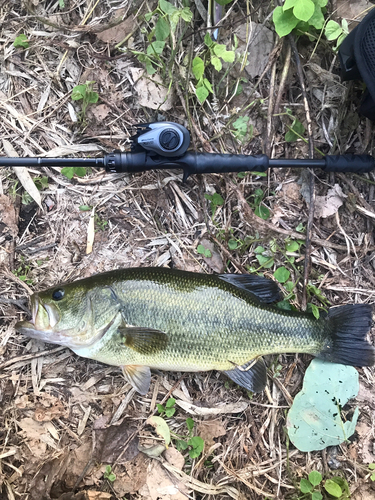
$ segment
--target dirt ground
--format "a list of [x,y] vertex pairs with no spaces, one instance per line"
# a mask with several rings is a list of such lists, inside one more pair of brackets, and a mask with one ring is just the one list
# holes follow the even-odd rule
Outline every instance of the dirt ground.
[[[22,185],[15,168],[0,166],[0,498],[9,500],[202,499],[304,498],[298,488],[301,478],[316,469],[327,477],[340,475],[347,480],[353,500],[368,500],[375,497],[368,464],[375,462],[375,400],[373,368],[359,368],[360,394],[342,410],[349,419],[358,404],[360,413],[357,429],[350,442],[318,452],[301,453],[289,442],[285,431],[287,411],[301,386],[310,355],[282,355],[268,358],[268,391],[252,396],[217,372],[189,374],[154,372],[149,393],[140,397],[125,380],[120,369],[75,356],[69,349],[29,339],[15,332],[15,323],[27,316],[28,295],[58,283],[117,268],[163,266],[199,272],[259,272],[272,279],[277,268],[286,267],[295,286],[293,304],[300,309],[307,307],[353,303],[374,303],[374,265],[375,173],[342,175],[288,168],[268,170],[267,176],[233,174],[193,176],[183,183],[181,171],[172,169],[134,174],[114,174],[95,167],[69,181],[59,167],[27,168],[39,188],[40,206]],[[0,1],[0,58],[1,156],[99,156],[114,150],[128,151],[135,124],[166,120],[181,123],[191,131],[192,149],[197,151],[250,154],[266,153],[273,158],[307,158],[309,126],[295,60],[287,38],[282,44],[274,35],[270,3],[239,0],[232,5],[220,31],[221,42],[229,46],[237,35],[239,51],[248,55],[250,67],[226,63],[220,73],[206,69],[215,91],[202,106],[194,94],[195,82],[186,60],[204,51],[206,25],[201,16],[207,2],[172,2],[181,7],[189,3],[194,17],[183,34],[176,27],[174,48],[166,47],[162,57],[166,74],[147,78],[138,55],[146,53],[153,20],[145,21],[145,14],[154,11],[158,2],[135,0],[50,0]],[[356,114],[364,86],[359,82],[341,83],[333,44],[301,37],[297,44],[308,103],[316,158],[323,154],[364,153],[375,155],[374,123]],[[203,455],[193,459],[173,444],[164,452],[163,441],[146,421],[171,395],[176,399],[176,413],[166,421],[174,433],[187,437],[186,418],[194,419],[194,433],[205,440]],[[333,18],[340,21],[343,11],[353,28],[371,2],[329,3]],[[82,101],[71,100],[72,88],[91,80],[99,98],[82,116]],[[286,142],[285,137],[295,118],[304,125],[303,139]],[[250,117],[242,134],[234,124],[239,117]],[[260,49],[256,42],[260,25],[267,27]],[[28,47],[12,45],[20,34],[26,35]],[[311,265],[304,280],[306,248],[311,254]],[[310,202],[312,190],[315,196],[314,214]],[[92,251],[87,253],[88,240],[93,238]],[[312,236],[305,245],[306,231]],[[159,87],[151,82],[159,77]]]

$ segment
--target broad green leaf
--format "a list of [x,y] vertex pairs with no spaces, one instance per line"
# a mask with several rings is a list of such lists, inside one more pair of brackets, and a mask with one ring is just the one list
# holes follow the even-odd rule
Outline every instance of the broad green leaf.
[[208,97],[209,93],[205,86],[201,86],[196,89],[196,95],[201,104],[203,104],[207,97]]
[[203,82],[205,87],[209,90],[209,92],[213,93],[213,90],[211,82],[206,78],[203,78]]
[[216,71],[221,71],[222,67],[222,64],[219,58],[219,57],[212,55],[211,58],[211,63],[214,67]]
[[94,91],[91,91],[86,94],[87,102],[92,103],[97,103],[99,98],[99,97],[98,93]]
[[153,41],[147,48],[147,55],[160,55],[163,51],[165,45],[165,41]]
[[341,27],[336,21],[330,20],[327,24],[324,31],[327,40],[334,40],[338,38],[341,34],[342,33],[342,29]]
[[163,41],[169,36],[170,32],[170,28],[169,24],[165,18],[163,17],[159,17],[155,27],[155,34],[154,32],[157,41]]
[[63,167],[61,171],[61,174],[65,176],[69,179],[72,179],[74,175],[74,167]]
[[222,57],[223,55],[227,50],[225,45],[224,44],[220,44],[216,43],[213,48],[214,53],[219,57]]
[[320,313],[319,309],[316,305],[311,303],[310,305],[311,307],[311,311],[315,318],[318,319],[319,319],[320,315]]
[[282,8],[283,8],[284,11],[286,11],[294,7],[298,0],[285,0],[285,2]]
[[255,248],[254,253],[259,254],[263,253],[265,251],[264,247],[260,246],[259,246]]
[[314,0],[314,2],[316,5],[321,7],[321,8],[326,6],[328,2],[328,0]]
[[359,413],[357,407],[354,413],[352,421],[348,420],[344,423],[341,418],[340,408],[344,406],[348,400],[356,396],[359,390],[358,373],[353,367],[314,359],[306,371],[302,391],[297,394],[287,417],[287,427],[290,440],[300,451],[306,452],[324,449],[328,446],[337,445],[347,440],[354,432]]
[[193,15],[191,11],[188,7],[184,7],[180,12],[181,17],[184,21],[188,23],[191,22]]
[[291,310],[291,304],[286,300],[284,300],[279,302],[275,305],[280,309],[285,310]]
[[298,251],[300,246],[298,242],[296,241],[290,241],[288,242],[287,242],[285,247],[287,252],[296,252]]
[[23,48],[27,48],[29,47],[28,38],[25,34],[21,34],[17,36],[14,41],[13,44],[14,47],[18,48],[22,47]]
[[176,447],[179,451],[183,451],[187,449],[189,445],[188,444],[186,441],[182,440],[177,440],[176,443]]
[[256,215],[264,220],[267,220],[270,216],[270,210],[266,207],[263,205],[258,205],[254,211],[255,215]]
[[331,479],[329,479],[325,481],[324,485],[324,489],[332,496],[336,498],[340,498],[342,495],[342,490],[340,486],[335,482]]
[[196,79],[199,80],[203,76],[204,72],[204,63],[202,59],[198,56],[194,58],[192,62],[192,71]]
[[154,12],[149,12],[144,15],[146,16],[144,16],[146,21],[149,22],[154,14]]
[[169,447],[168,446],[170,442],[170,430],[168,426],[168,425],[163,418],[157,416],[153,416],[149,418],[148,418],[146,422],[147,423],[155,428],[157,434],[163,438],[167,447]]
[[290,292],[294,289],[295,285],[292,281],[287,281],[284,285],[285,289],[289,292]]
[[196,437],[192,437],[188,442],[188,446],[192,446],[192,450],[188,451],[191,458],[197,458],[202,452],[204,448],[204,441],[201,437],[197,436],[194,436]]
[[175,405],[176,401],[174,398],[169,398],[165,405],[167,409],[168,408],[173,407]]
[[297,119],[294,119],[290,130],[286,133],[285,137],[285,141],[287,142],[291,142],[295,141],[300,138],[301,135],[302,137],[305,131],[305,128],[301,122]]
[[323,498],[322,494],[320,493],[321,492],[316,491],[312,492],[311,500],[322,500]]
[[313,486],[307,479],[303,478],[302,478],[300,482],[300,488],[301,492],[305,494],[310,492],[313,490]]
[[72,100],[79,100],[83,99],[86,94],[87,89],[87,85],[83,84],[82,85],[78,85],[73,88],[71,96]]
[[170,418],[171,417],[175,414],[176,410],[176,409],[172,407],[173,408],[166,408],[165,412],[166,416],[166,417]]
[[370,470],[374,470],[375,468],[375,463],[370,463],[368,466],[368,467]]
[[233,63],[235,59],[235,52],[233,51],[225,51],[221,57],[222,58],[224,62]]
[[186,420],[186,424],[189,432],[193,430],[194,426],[194,420],[190,417],[189,416]]
[[322,480],[322,476],[320,472],[316,471],[312,471],[311,473],[310,471],[308,478],[310,482],[313,486],[316,486],[320,484]]
[[275,27],[275,29],[279,37],[283,37],[289,34],[297,25],[299,21],[293,14],[292,10],[283,11],[283,7],[279,6],[280,7],[276,7],[273,13],[273,20]]
[[238,246],[238,242],[236,240],[232,239],[231,238],[228,242],[228,247],[230,250],[234,250],[237,249]]
[[257,253],[256,257],[258,261],[261,266],[267,269],[272,267],[274,263],[274,259],[272,257],[268,257],[258,254]]
[[293,11],[294,16],[299,20],[307,22],[312,16],[314,14],[315,6],[312,0],[297,0],[294,6]]
[[290,271],[288,270],[283,266],[281,266],[274,272],[274,276],[278,282],[279,281],[280,283],[284,283],[289,279],[290,275]]
[[214,45],[214,42],[213,42],[209,33],[206,33],[205,37],[204,38],[204,43],[205,43],[207,47],[212,47],[210,46]]
[[84,167],[73,167],[75,175],[77,175],[79,177],[84,177],[86,174],[86,168]]
[[165,0],[159,0],[159,4],[160,8],[165,14],[172,15],[177,9],[170,3]]
[[313,14],[311,18],[309,19],[308,23],[318,30],[322,29],[324,25],[324,16],[322,12],[321,7],[317,5],[315,5],[315,9]]
[[165,408],[164,406],[160,404],[156,404],[157,409],[159,413],[163,413],[165,412]]
[[151,61],[148,58],[145,63],[146,66],[146,70],[148,75],[152,75],[156,73],[157,70],[156,69],[153,65]]

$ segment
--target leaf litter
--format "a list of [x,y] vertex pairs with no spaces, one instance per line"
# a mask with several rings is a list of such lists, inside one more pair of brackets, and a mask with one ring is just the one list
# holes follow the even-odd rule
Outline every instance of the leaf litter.
[[[188,416],[194,419],[197,434],[205,439],[204,462],[177,451],[172,441],[167,450],[151,458],[138,450],[155,447],[163,441],[144,424],[179,379],[178,373],[153,374],[150,395],[135,397],[117,369],[79,358],[64,348],[42,355],[10,327],[24,315],[15,304],[0,301],[0,494],[12,498],[75,500],[98,500],[162,496],[166,498],[189,494],[205,498],[285,498],[295,492],[294,483],[313,469],[329,475],[323,452],[301,453],[291,445],[288,453],[284,429],[285,413],[299,390],[310,357],[283,355],[269,361],[269,391],[251,396],[215,373],[186,374],[175,390],[176,412],[167,422],[171,432],[181,433]],[[182,185],[180,173],[171,170],[133,175],[104,173],[95,167],[81,179],[68,180],[58,168],[26,169],[31,180],[41,175],[48,176],[48,189],[38,192],[42,209],[30,200],[18,210],[16,194],[25,195],[12,168],[0,169],[0,298],[22,300],[30,290],[39,290],[55,284],[115,268],[160,265],[205,272],[224,266],[229,272],[258,267],[255,249],[260,245],[269,252],[273,239],[281,249],[307,221],[309,207],[300,195],[297,183],[300,173],[291,169],[269,171],[267,179],[247,174],[241,179],[235,174],[192,177]],[[168,109],[162,107],[168,92],[164,82],[147,76],[134,56],[112,50],[115,44],[127,39],[122,47],[142,51],[148,43],[143,30],[146,7],[141,1],[123,2],[76,3],[65,0],[66,9],[60,11],[59,2],[31,2],[26,12],[23,3],[2,5],[0,11],[4,58],[0,62],[0,101],[3,129],[1,143],[4,153],[16,156],[93,156],[127,147],[135,124],[164,119],[189,124],[195,149],[248,154],[261,154],[273,71],[265,73],[258,84],[246,73],[237,88],[243,88],[227,104],[232,76],[222,82],[224,94],[210,98],[210,106],[185,109],[178,89],[172,84]],[[373,174],[343,179],[316,172],[317,191],[330,215],[314,218],[313,265],[310,275],[313,285],[323,291],[331,304],[370,302],[374,299]],[[315,58],[305,68],[310,97],[316,147],[330,154],[330,141],[335,140],[340,151],[374,154],[373,127],[352,110],[346,114],[346,85],[339,85],[330,65],[334,56],[318,47]],[[367,486],[363,466],[373,459],[373,397],[360,397],[343,408],[349,420],[356,405],[361,409],[352,444],[341,443],[337,458],[344,466],[342,473],[353,485],[353,499],[372,498],[373,491]],[[302,140],[285,144],[285,137],[292,122],[280,116],[269,137],[274,157],[305,157],[307,149]],[[69,98],[73,87],[95,80],[100,101],[87,109],[87,122],[82,129],[76,120],[81,106]],[[259,188],[272,217],[272,225],[247,216],[240,206],[233,183],[246,198],[252,200]],[[292,70],[288,75],[288,92],[280,90],[281,112],[290,107],[305,128],[299,84]],[[248,21],[271,30],[269,6],[255,4]],[[375,382],[373,368],[358,370],[363,394],[370,393]],[[210,241],[216,264],[195,250],[207,232],[216,237]],[[244,25],[245,4],[239,0],[229,15],[234,27]],[[243,141],[237,142],[231,133],[230,117],[234,122],[243,115],[248,119],[242,131]],[[219,194],[225,202],[214,215],[208,213],[205,195]],[[286,63],[284,55],[266,58],[263,50],[260,69],[277,63],[276,75]],[[272,268],[259,270],[270,278],[286,261],[281,253],[276,253]],[[188,32],[175,56],[181,70],[190,39]],[[295,269],[288,267],[294,280],[295,304],[300,305],[301,289]],[[12,45],[21,28],[29,43],[27,51]],[[111,485],[104,477],[107,459],[117,478]],[[195,33],[193,50],[200,50],[205,29]],[[243,43],[250,48],[248,60],[259,74],[259,68],[251,59],[252,47],[242,30]],[[95,207],[97,218],[90,222],[90,212],[80,211],[79,206]],[[308,62],[311,50],[303,44],[298,48]],[[356,254],[347,252],[346,235],[353,242]],[[366,2],[356,2],[356,18]],[[249,97],[256,103],[242,113]],[[197,13],[194,26],[204,28]],[[229,39],[231,28],[229,24],[222,33]],[[143,101],[133,87],[138,82]],[[115,26],[110,23],[122,16],[122,22]],[[229,247],[229,240],[238,242],[235,249]],[[271,32],[266,35],[271,50]],[[351,95],[356,105],[359,93]],[[345,233],[337,226],[336,215]],[[26,186],[38,197],[30,183]],[[352,447],[358,452],[353,460]]]

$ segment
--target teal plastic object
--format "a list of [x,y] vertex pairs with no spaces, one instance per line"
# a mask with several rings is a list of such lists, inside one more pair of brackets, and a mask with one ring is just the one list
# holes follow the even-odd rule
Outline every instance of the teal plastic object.
[[345,441],[354,433],[359,413],[358,406],[355,410],[352,420],[343,422],[341,416],[341,409],[347,402],[358,394],[359,388],[359,379],[357,370],[351,366],[327,362],[315,358],[306,371],[302,391],[297,394],[287,417],[287,427],[290,440],[300,451],[307,452],[324,449],[328,446],[338,445]]

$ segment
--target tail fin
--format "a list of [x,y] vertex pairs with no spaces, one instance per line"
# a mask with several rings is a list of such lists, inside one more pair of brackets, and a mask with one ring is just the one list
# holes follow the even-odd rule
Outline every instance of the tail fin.
[[346,305],[339,307],[333,308],[329,310],[327,320],[330,324],[331,334],[326,346],[317,357],[327,361],[355,366],[372,366],[375,362],[375,348],[365,339],[368,333],[372,322],[372,309],[370,305],[364,304],[356,304],[354,305]]

